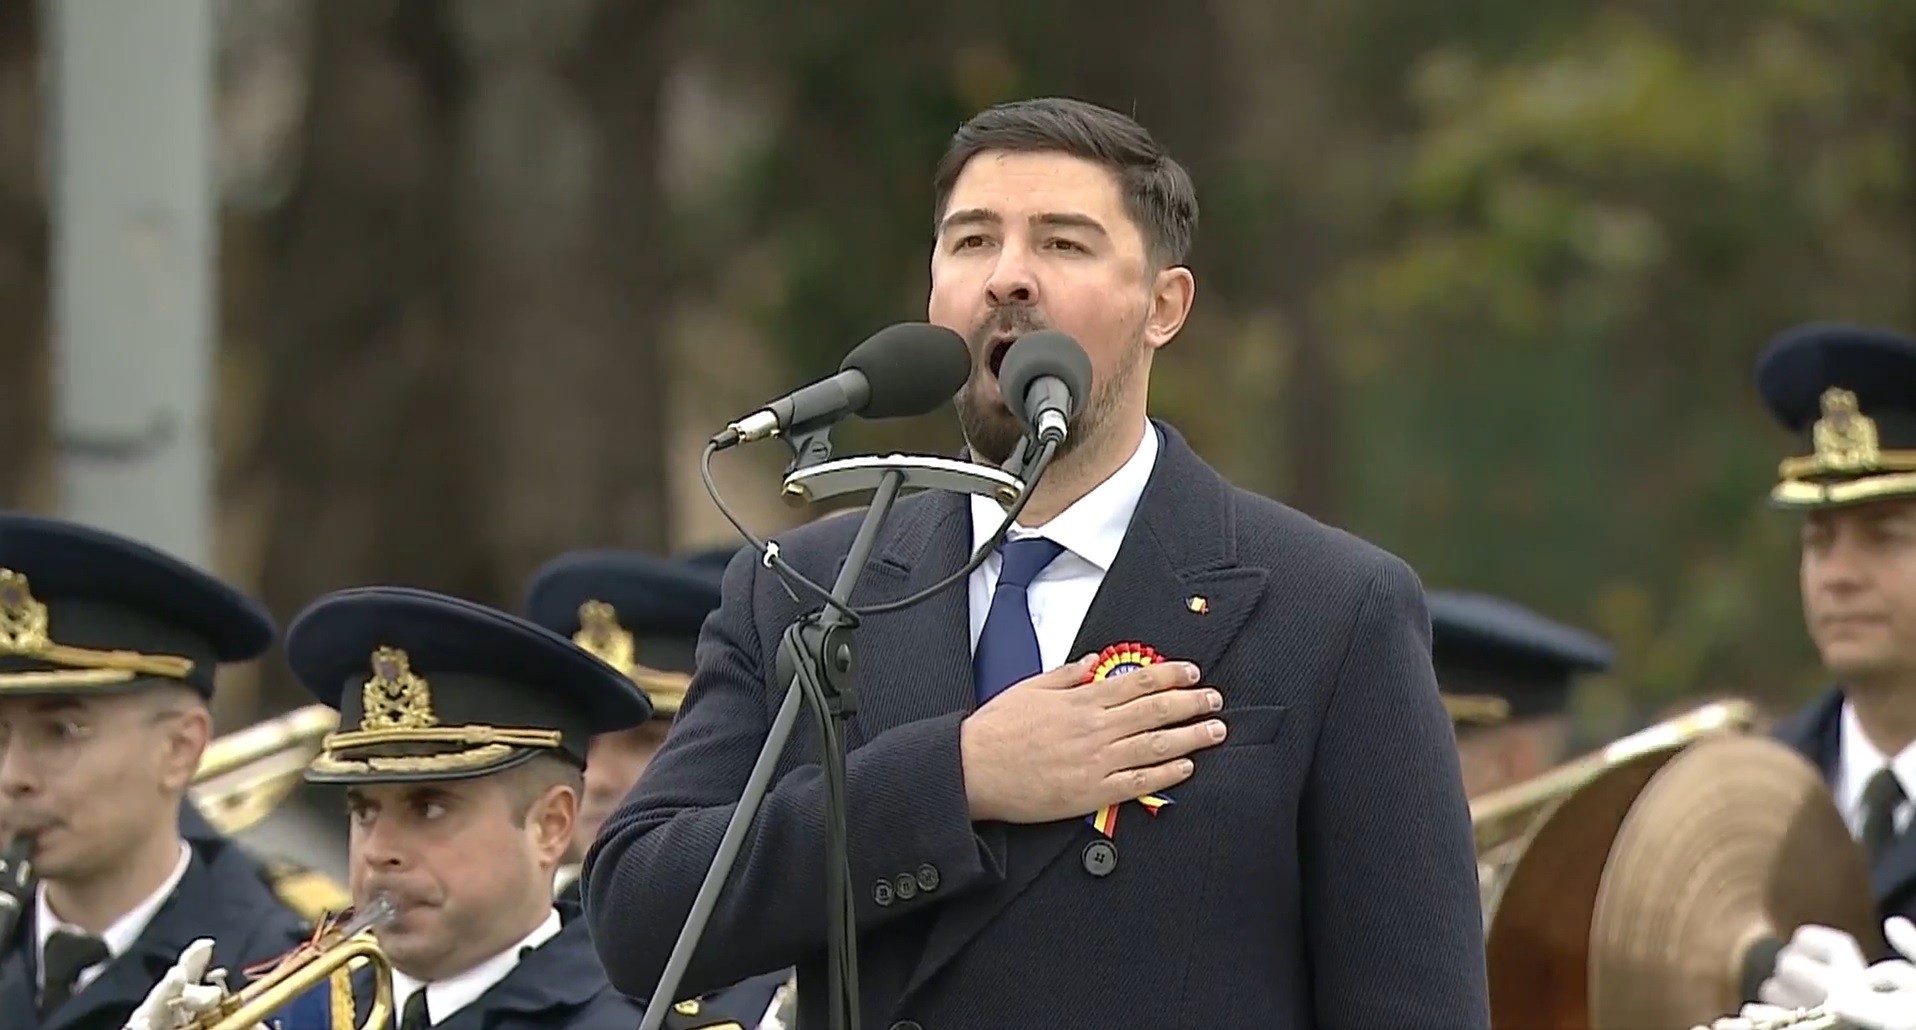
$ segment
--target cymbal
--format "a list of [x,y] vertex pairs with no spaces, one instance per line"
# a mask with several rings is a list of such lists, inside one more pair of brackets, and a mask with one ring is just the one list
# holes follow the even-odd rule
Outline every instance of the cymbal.
[[1506,1030],[1546,1027],[1556,1030],[1589,1030],[1589,930],[1609,846],[1643,787],[1678,751],[1658,748],[1606,768],[1546,809],[1520,841],[1514,862],[1505,868],[1487,901],[1486,954],[1493,1028]]
[[1737,1011],[1742,1002],[1745,954],[1765,940],[1782,941],[1805,922],[1832,926],[1856,936],[1866,954],[1882,953],[1881,935],[1865,857],[1851,836],[1817,769],[1791,748],[1767,737],[1741,736],[1700,740],[1666,763],[1638,796],[1608,854],[1590,927],[1590,1027],[1594,1030],[1635,1030],[1646,1027],[1689,1027]]

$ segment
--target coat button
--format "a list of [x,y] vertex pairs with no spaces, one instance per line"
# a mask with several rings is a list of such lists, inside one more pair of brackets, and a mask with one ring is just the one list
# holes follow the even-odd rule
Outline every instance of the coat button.
[[916,870],[916,879],[918,887],[922,890],[928,892],[935,891],[940,883],[940,875],[936,867],[930,864],[923,864]]
[[896,1021],[890,1025],[889,1030],[923,1030],[922,1024],[914,1020],[907,1019]]
[[891,883],[881,879],[873,887],[873,900],[881,907],[889,906],[894,901],[894,891]]
[[1090,842],[1082,851],[1081,860],[1084,869],[1094,877],[1104,877],[1109,875],[1117,868],[1118,858],[1115,846],[1108,840],[1101,839]]
[[895,892],[898,899],[906,902],[916,896],[918,890],[916,881],[912,875],[901,873],[895,879]]

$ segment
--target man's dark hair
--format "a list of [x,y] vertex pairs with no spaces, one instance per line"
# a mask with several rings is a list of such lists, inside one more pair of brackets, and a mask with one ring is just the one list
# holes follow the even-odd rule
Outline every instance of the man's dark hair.
[[1149,261],[1157,268],[1185,263],[1199,222],[1196,190],[1186,170],[1164,152],[1147,130],[1127,116],[1093,104],[1069,98],[1041,98],[1000,104],[976,115],[959,128],[950,141],[934,177],[935,201],[934,232],[943,218],[956,180],[972,158],[989,151],[1062,153],[1101,164],[1116,174],[1127,213],[1142,231]]

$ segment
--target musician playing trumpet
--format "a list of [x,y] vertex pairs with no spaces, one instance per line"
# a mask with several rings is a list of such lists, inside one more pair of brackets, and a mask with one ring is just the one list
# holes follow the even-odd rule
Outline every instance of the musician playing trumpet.
[[0,512],[0,839],[16,872],[26,865],[33,875],[0,888],[0,977],[0,1026],[10,1030],[118,1030],[187,943],[206,937],[209,956],[237,970],[284,953],[307,935],[302,920],[277,900],[253,860],[182,804],[211,733],[209,702],[219,664],[252,660],[271,645],[276,626],[256,604],[204,572],[129,539],[73,523]]
[[[311,604],[288,629],[285,654],[296,676],[319,700],[340,711],[340,731],[330,735],[304,775],[311,782],[345,785],[350,814],[349,883],[356,906],[384,896],[397,913],[370,931],[389,966],[397,1030],[631,1030],[642,1009],[609,987],[575,902],[552,897],[553,874],[572,841],[588,741],[593,735],[644,723],[650,706],[630,681],[570,641],[511,615],[458,599],[404,588],[365,588],[328,595]],[[189,956],[182,958],[177,994],[157,999],[152,1009],[173,1012],[173,1021],[131,1030],[172,1030],[209,1005]],[[330,985],[322,984],[297,998],[272,1020],[282,1030],[324,1030],[332,1024]],[[354,985],[354,1026],[362,1020],[376,985],[362,972]]]
[[[1878,330],[1836,325],[1811,325],[1788,332],[1773,343],[1758,363],[1757,385],[1772,416],[1802,439],[1781,465],[1771,504],[1802,513],[1800,582],[1806,625],[1824,666],[1838,684],[1778,728],[1776,734],[1822,769],[1839,809],[1870,862],[1872,885],[1882,918],[1916,915],[1916,834],[1910,827],[1912,791],[1916,791],[1916,339]],[[1758,1000],[1788,1009],[1821,1004],[1837,983],[1851,983],[1867,969],[1867,958],[1853,938],[1829,927],[1799,927],[1758,992]]]

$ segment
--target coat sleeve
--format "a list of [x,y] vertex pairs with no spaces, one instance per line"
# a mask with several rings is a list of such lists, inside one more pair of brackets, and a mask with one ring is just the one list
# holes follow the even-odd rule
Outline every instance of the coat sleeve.
[[1316,1017],[1312,1025],[1335,1030],[1411,1025],[1432,1030],[1488,1030],[1489,1022],[1484,943],[1473,837],[1455,740],[1437,688],[1430,651],[1430,624],[1421,586],[1410,567],[1392,557],[1374,576],[1361,602],[1317,740],[1299,815],[1305,925]]
[[[784,694],[767,691],[766,657],[757,642],[752,606],[755,566],[748,556],[734,561],[725,574],[722,604],[702,628],[693,683],[666,745],[587,853],[581,878],[591,936],[612,985],[633,997],[652,996]],[[850,751],[846,764],[848,834],[858,928],[861,932],[918,912],[1002,876],[1001,864],[970,823],[959,754],[960,712],[888,729]],[[676,993],[681,999],[796,964],[826,947],[825,792],[821,766],[807,763],[782,776],[767,795]],[[905,876],[933,886],[907,898],[873,890],[874,884]]]

